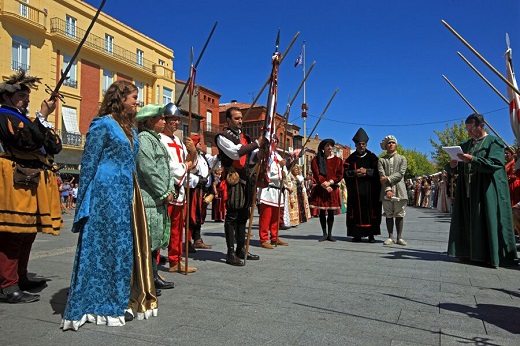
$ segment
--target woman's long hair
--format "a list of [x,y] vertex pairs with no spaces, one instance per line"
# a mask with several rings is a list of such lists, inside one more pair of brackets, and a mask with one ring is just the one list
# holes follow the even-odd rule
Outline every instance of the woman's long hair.
[[125,111],[123,102],[133,91],[138,90],[136,86],[130,82],[122,80],[113,83],[108,89],[105,94],[99,110],[97,116],[110,115],[118,122],[127,137],[131,140],[133,139],[133,132],[132,130],[135,126],[135,114],[127,114]]

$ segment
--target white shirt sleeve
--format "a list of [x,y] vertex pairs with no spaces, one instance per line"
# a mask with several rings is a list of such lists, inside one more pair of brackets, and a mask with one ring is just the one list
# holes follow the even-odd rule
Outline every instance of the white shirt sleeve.
[[217,137],[217,145],[229,158],[233,160],[237,160],[241,158],[238,154],[238,150],[241,148],[242,144],[235,145],[235,144],[228,139],[220,135],[220,136]]

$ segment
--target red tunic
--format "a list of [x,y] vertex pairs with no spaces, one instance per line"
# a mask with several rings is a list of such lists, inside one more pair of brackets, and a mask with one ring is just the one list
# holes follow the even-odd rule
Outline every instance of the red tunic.
[[511,204],[512,206],[520,202],[520,178],[517,177],[515,173],[515,162],[514,160],[506,164],[506,172],[508,180],[510,194]]
[[[327,171],[327,175],[323,176],[319,172],[317,157],[314,157],[311,163],[311,167],[314,179],[317,185],[313,189],[309,199],[309,203],[311,208],[327,210],[328,209],[340,209],[341,207],[339,183],[343,178],[343,161],[338,157],[334,156],[326,159]],[[334,189],[329,193],[326,189],[321,186],[322,182],[334,180],[334,184],[330,186]]]

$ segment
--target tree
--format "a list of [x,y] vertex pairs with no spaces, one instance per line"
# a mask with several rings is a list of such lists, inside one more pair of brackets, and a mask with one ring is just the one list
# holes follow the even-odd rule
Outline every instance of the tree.
[[438,142],[430,138],[429,140],[435,151],[431,152],[431,155],[439,169],[443,169],[450,161],[449,155],[441,148],[444,146],[452,146],[459,145],[463,141],[469,137],[467,133],[464,121],[461,121],[460,124],[454,122],[452,126],[446,125],[446,129],[442,131],[434,131],[438,138]]
[[[435,165],[429,161],[427,155],[419,152],[415,149],[404,149],[399,143],[397,146],[397,152],[402,155],[407,159],[407,170],[405,176],[406,179],[413,178],[417,176],[430,175],[436,172]],[[383,157],[386,153],[386,151],[380,154],[379,157]]]

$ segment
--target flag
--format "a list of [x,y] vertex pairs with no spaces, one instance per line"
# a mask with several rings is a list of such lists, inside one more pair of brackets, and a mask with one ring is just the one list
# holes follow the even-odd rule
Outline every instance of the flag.
[[303,50],[302,50],[297,58],[295,62],[294,67],[298,67],[298,66],[303,64],[303,60],[302,56]]
[[191,71],[190,73],[191,75],[188,82],[188,93],[192,95],[194,94],[195,90],[195,86],[196,70],[194,66],[192,64],[191,67]]
[[[517,143],[520,143],[520,96],[507,84],[507,94],[509,101],[510,121],[515,138]],[[505,51],[507,76],[509,82],[518,89],[518,86],[513,69],[512,62],[512,51],[509,47],[506,52]],[[520,160],[518,160],[514,170],[516,171],[520,169]]]

